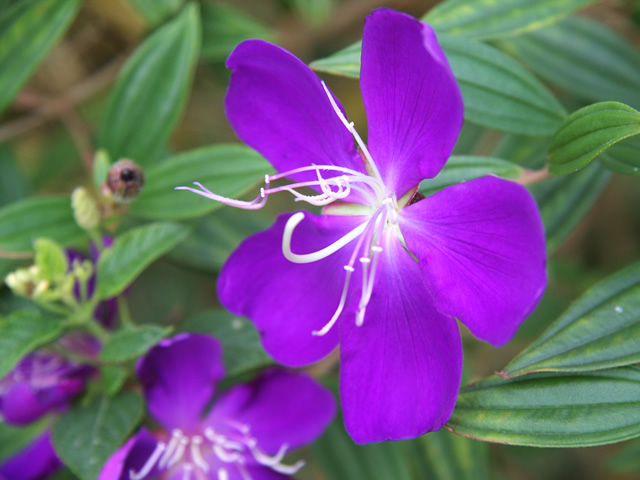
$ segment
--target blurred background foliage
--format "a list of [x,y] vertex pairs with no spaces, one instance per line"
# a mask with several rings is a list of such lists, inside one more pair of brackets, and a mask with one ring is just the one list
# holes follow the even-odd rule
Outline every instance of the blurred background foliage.
[[[79,184],[91,188],[95,149],[106,146],[115,161],[121,154],[132,157],[147,169],[145,192],[114,225],[120,232],[156,216],[158,209],[177,209],[168,216],[179,220],[185,210],[154,194],[161,188],[221,177],[231,192],[246,191],[268,168],[258,157],[239,180],[231,173],[201,169],[208,159],[234,153],[207,150],[212,145],[238,142],[224,115],[223,100],[229,76],[223,62],[236,44],[247,38],[264,38],[285,47],[308,63],[328,56],[358,41],[364,17],[375,7],[389,7],[421,17],[438,2],[421,0],[201,0],[197,27],[180,28],[177,22],[189,22],[183,0],[104,0],[66,1],[67,12],[50,2],[39,23],[27,24],[11,38],[2,31],[10,27],[9,16],[36,0],[0,0],[0,139],[0,208],[32,196],[67,195]],[[640,257],[640,190],[637,177],[605,171],[606,158],[569,177],[559,177],[532,187],[537,199],[556,206],[546,227],[550,236],[549,286],[538,309],[505,348],[493,349],[463,333],[467,383],[501,370],[587,289]],[[301,472],[300,479],[402,480],[407,479],[621,480],[640,478],[639,442],[580,449],[543,449],[477,443],[444,431],[412,441],[356,447],[347,437],[339,420],[304,454],[311,464]],[[595,101],[616,100],[640,109],[640,1],[607,0],[594,2],[579,11],[578,17],[515,37],[486,41],[522,62],[548,86],[569,112]],[[131,314],[138,324],[174,325],[183,330],[217,333],[222,324],[205,311],[219,308],[215,294],[216,273],[238,241],[270,224],[276,212],[296,208],[288,199],[276,199],[262,212],[240,212],[200,202],[192,203],[185,224],[191,229],[185,241],[143,271],[128,291]],[[529,169],[546,165],[546,140],[503,132],[467,122],[455,153],[491,156],[507,159]],[[142,41],[153,42],[154,31],[178,25],[155,40],[173,52],[146,60],[154,77],[143,82],[134,75],[118,84],[116,76],[127,77],[125,62],[134,62]],[[366,120],[356,80],[322,73],[362,133],[366,132]],[[151,100],[142,110],[124,117],[117,98],[125,100],[138,79]],[[253,367],[269,361],[255,346],[255,335],[248,330],[249,344],[236,343],[234,366],[249,358]],[[0,287],[0,314],[7,314],[25,302]],[[0,261],[2,277],[20,263],[3,257]],[[585,71],[573,66],[568,59],[581,57]],[[163,102],[167,95],[176,95],[169,111]],[[190,152],[176,162],[162,162],[182,152]],[[87,239],[82,240],[73,246],[87,250]],[[148,128],[146,135],[125,133]],[[57,478],[75,478],[67,470]],[[37,48],[38,42],[51,45],[50,49]],[[207,186],[220,192],[220,184]],[[311,370],[323,372],[323,364]],[[172,33],[176,41],[165,42]]]

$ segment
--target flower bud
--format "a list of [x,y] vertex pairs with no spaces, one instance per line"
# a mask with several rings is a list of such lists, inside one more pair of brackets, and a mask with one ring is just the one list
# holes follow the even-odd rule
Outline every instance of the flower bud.
[[84,187],[76,187],[72,193],[71,197],[71,201],[75,220],[79,226],[85,230],[90,230],[95,228],[99,225],[101,217],[99,209],[95,201]]
[[121,159],[110,167],[103,189],[107,195],[111,195],[116,203],[129,203],[135,199],[141,192],[144,184],[144,174],[142,168],[130,159]]

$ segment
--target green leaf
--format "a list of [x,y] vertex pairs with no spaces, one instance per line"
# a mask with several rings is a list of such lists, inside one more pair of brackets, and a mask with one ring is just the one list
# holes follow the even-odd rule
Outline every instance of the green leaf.
[[640,472],[640,440],[634,440],[626,445],[620,450],[617,451],[613,457],[611,457],[607,463],[609,468],[610,469],[616,472]]
[[150,264],[185,239],[189,232],[188,228],[181,224],[168,223],[153,223],[131,230],[115,240],[112,246],[101,255],[97,267],[97,294],[103,299],[114,297],[119,294]]
[[14,368],[24,356],[39,347],[57,338],[63,331],[61,323],[55,319],[44,316],[35,310],[18,310],[0,320],[0,364],[0,378],[2,378]]
[[538,75],[571,94],[592,102],[616,100],[640,108],[640,52],[616,32],[597,21],[581,17],[573,17],[555,25],[505,42],[501,47],[519,57]]
[[264,179],[264,175],[274,170],[255,150],[239,144],[220,144],[176,155],[148,169],[145,175],[145,186],[141,195],[131,206],[131,213],[144,218],[163,219],[179,219],[199,216],[219,208],[223,204],[189,192],[173,190],[177,186],[191,186],[194,181],[198,181],[215,193],[227,197],[236,198],[248,190],[258,182]]
[[26,447],[39,435],[40,435],[47,426],[47,420],[44,421],[34,422],[22,427],[11,426],[3,422],[0,422],[0,462],[1,462],[17,453],[21,450]]
[[125,368],[113,365],[105,365],[100,368],[100,380],[105,393],[110,396],[116,395],[122,388],[127,378],[128,374]]
[[219,271],[224,263],[235,248],[248,236],[267,228],[273,221],[272,217],[262,212],[240,210],[229,207],[225,207],[218,210],[199,221],[189,236],[176,248],[169,253],[170,258],[195,269],[204,270],[215,272]]
[[123,68],[117,80],[108,102],[106,115],[101,124],[98,145],[107,151],[112,159],[129,158],[144,166],[149,165],[165,147],[166,142],[177,122],[185,104],[199,50],[200,34],[200,24],[197,4],[190,3],[173,19],[155,31],[139,46]]
[[[440,35],[439,40],[461,89],[465,106],[465,119],[477,124],[507,132],[535,136],[551,135],[561,123],[565,115],[564,109],[555,98],[539,81],[517,62],[507,55],[492,47],[472,40],[448,35]],[[353,77],[359,77],[361,44],[357,43],[329,57],[311,63],[311,67],[317,70]]]
[[569,15],[579,8],[593,2],[595,0],[537,0],[533,2],[529,0],[502,0],[498,2],[494,0],[449,0],[439,4],[428,12],[423,18],[428,23],[438,32],[481,39],[492,39],[519,35],[542,27],[557,21]]
[[575,372],[593,370],[634,364],[640,362],[640,262],[612,276],[590,289],[550,326],[542,336],[506,366],[504,374],[510,376],[516,376],[539,371],[552,371]]
[[201,7],[202,25],[202,43],[201,56],[210,61],[223,62],[237,45],[244,40],[257,38],[271,41],[275,35],[269,29],[239,9],[220,3],[203,3]]
[[155,325],[143,325],[139,326],[122,328],[115,333],[104,346],[100,354],[100,360],[104,362],[110,362],[115,363],[135,359],[144,354],[159,341],[171,332],[172,327],[163,327]]
[[470,440],[450,433],[443,429],[439,431],[430,433],[418,438],[415,442],[419,452],[433,472],[428,478],[435,480],[487,480],[489,476],[489,460],[487,444]]
[[507,55],[492,47],[472,40],[445,35],[440,35],[439,40],[461,89],[465,107],[465,118],[477,124],[507,132],[532,136],[549,136],[557,129],[565,115],[564,109],[548,90],[532,75],[517,62]]
[[543,219],[549,252],[553,251],[573,230],[591,207],[610,178],[610,173],[605,170],[596,162],[574,174],[551,179],[532,185],[530,189],[538,204]]
[[0,113],[5,109],[34,71],[40,62],[63,34],[75,16],[81,0],[39,0],[28,2],[19,2],[14,5],[4,8],[0,15]]
[[39,238],[34,242],[35,258],[35,264],[39,269],[39,273],[41,277],[47,280],[52,280],[63,275],[67,272],[69,265],[66,253],[58,243],[48,238]]
[[[24,200],[4,207],[0,209],[0,250],[8,252],[31,252],[33,239],[40,237],[47,237],[65,246],[75,245],[86,238],[86,233],[79,228],[74,219],[69,197],[38,197]],[[15,261],[0,259],[0,278],[17,266]]]
[[603,166],[610,170],[627,175],[640,175],[640,136],[635,136],[627,139],[623,142],[615,144],[600,156],[600,160]]
[[425,195],[429,195],[448,186],[488,175],[493,175],[505,178],[517,178],[523,170],[520,167],[510,162],[498,158],[461,155],[450,157],[444,168],[435,178],[421,181],[419,191]]
[[181,331],[207,334],[218,338],[223,346],[223,359],[228,377],[240,374],[270,364],[271,360],[262,348],[259,335],[251,323],[246,319],[232,314],[223,310],[210,310],[198,314],[188,319],[181,327]]
[[300,15],[308,22],[313,25],[319,26],[328,21],[336,0],[287,0],[297,12]]
[[57,454],[72,471],[83,480],[96,480],[104,464],[113,453],[134,429],[143,416],[144,406],[141,396],[133,392],[124,392],[113,398],[104,397],[87,407],[73,408],[59,418],[53,428],[52,440]]
[[580,109],[570,115],[559,128],[552,139],[549,149],[550,163],[550,172],[557,175],[571,173],[585,166],[594,158],[608,148],[621,140],[640,133],[640,112],[628,106],[618,102],[601,102]]
[[7,145],[0,146],[0,208],[11,203],[16,202],[24,198],[28,195],[29,190],[27,181],[19,168],[16,160],[11,150]]
[[185,0],[130,0],[136,9],[147,21],[150,25],[157,25],[175,13],[181,7]]
[[408,453],[406,442],[389,442],[360,445],[355,444],[346,433],[342,424],[342,419],[337,418],[327,429],[323,435],[311,445],[313,456],[317,461],[325,475],[321,478],[336,479],[401,480],[409,480],[413,479],[408,467],[411,457]]
[[508,379],[493,377],[461,389],[454,412],[446,427],[455,433],[479,440],[500,443],[541,447],[579,447],[599,445],[623,441],[640,435],[640,367],[623,367],[622,368],[570,375],[534,374]]

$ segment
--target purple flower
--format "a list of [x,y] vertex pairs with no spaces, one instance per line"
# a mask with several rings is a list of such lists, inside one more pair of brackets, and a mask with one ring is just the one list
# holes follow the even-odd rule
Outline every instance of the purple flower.
[[269,369],[251,383],[238,385],[220,395],[206,416],[202,414],[214,395],[215,385],[224,375],[220,343],[207,335],[183,334],[161,342],[137,363],[137,373],[143,385],[150,413],[164,429],[153,433],[143,429],[116,452],[103,468],[98,480],[133,480],[152,479],[191,480],[201,479],[222,480],[270,480],[285,479],[300,468],[303,462],[288,466],[281,461],[288,450],[310,442],[320,434],[335,414],[335,401],[330,393],[305,374]]
[[[42,349],[28,355],[5,377],[0,380],[0,414],[5,422],[14,425],[26,425],[53,411],[61,411],[67,408],[74,396],[81,392],[88,377],[93,370],[91,367],[68,360],[53,351]],[[88,355],[94,355],[100,346],[92,337],[69,335],[60,340],[60,344],[63,348]]]
[[[367,146],[344,116],[343,109],[319,78],[292,54],[268,42],[252,40],[241,43],[227,60],[232,73],[226,100],[227,116],[241,139],[264,155],[279,173],[267,176],[260,196],[250,203],[228,199],[205,190],[188,189],[226,204],[248,209],[261,208],[270,194],[289,190],[298,200],[325,207],[320,217],[305,211],[281,215],[270,229],[246,239],[223,266],[218,285],[220,301],[232,312],[252,318],[260,332],[266,350],[280,363],[298,367],[320,360],[341,344],[341,397],[346,428],[357,443],[410,438],[441,427],[453,411],[461,377],[462,351],[456,317],[477,337],[499,347],[510,339],[524,318],[534,309],[546,285],[544,234],[540,216],[532,197],[521,185],[492,176],[453,185],[425,199],[416,191],[421,180],[434,177],[442,168],[454,147],[463,119],[462,99],[454,76],[431,28],[407,15],[388,10],[375,10],[365,21],[362,45],[361,88],[369,126]],[[295,183],[273,187],[270,183],[286,176]],[[302,186],[316,190],[314,194],[301,193]]]
[[0,466],[0,480],[39,480],[45,478],[59,469],[63,465],[57,457],[51,443],[50,435],[50,431],[46,430],[30,444],[19,452],[3,462]]

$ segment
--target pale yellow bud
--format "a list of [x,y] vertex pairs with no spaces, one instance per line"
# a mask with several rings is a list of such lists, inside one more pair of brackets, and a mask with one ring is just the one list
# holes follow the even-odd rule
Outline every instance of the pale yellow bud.
[[95,229],[99,225],[101,218],[101,214],[95,201],[89,193],[84,187],[76,187],[72,193],[71,198],[71,202],[75,219],[78,225],[85,230],[90,230]]

